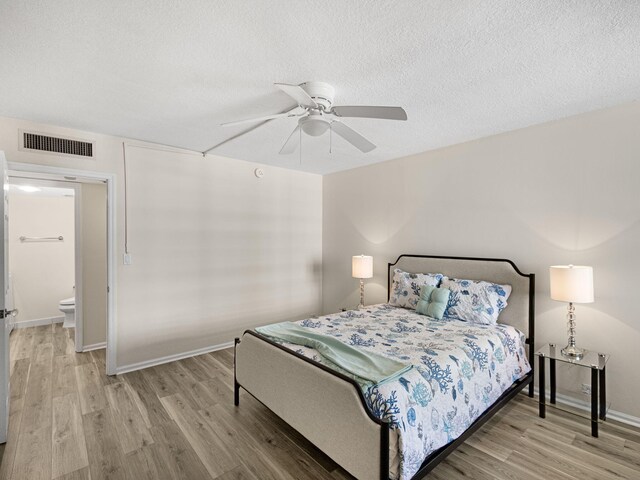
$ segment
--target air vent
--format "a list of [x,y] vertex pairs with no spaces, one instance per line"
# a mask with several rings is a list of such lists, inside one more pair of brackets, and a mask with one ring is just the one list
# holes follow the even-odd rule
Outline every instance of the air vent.
[[49,152],[86,157],[93,157],[93,144],[89,142],[48,136],[27,132],[23,132],[23,148],[25,149]]

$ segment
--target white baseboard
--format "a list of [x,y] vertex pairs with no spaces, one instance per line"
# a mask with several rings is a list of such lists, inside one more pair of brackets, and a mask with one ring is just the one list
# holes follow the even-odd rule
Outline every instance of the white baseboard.
[[[591,411],[591,403],[562,394],[556,394],[556,399],[557,403],[561,403],[577,409],[589,412]],[[640,428],[640,418],[621,412],[609,409],[607,412],[607,418],[616,421],[629,425]],[[539,394],[537,386],[534,390],[536,396],[540,395]],[[549,405],[548,401],[546,405]]]
[[178,354],[171,355],[150,360],[133,364],[126,365],[116,368],[116,374],[121,374],[171,362],[191,357],[229,348],[233,346],[234,342],[232,341],[221,344],[207,347]]
[[65,316],[57,316],[55,317],[51,317],[36,319],[29,320],[19,321],[13,323],[13,328],[25,328],[45,325],[49,325],[55,323],[63,323]]
[[93,351],[91,350],[105,349],[106,347],[106,342],[95,343],[97,344],[86,345],[84,346],[82,351],[84,352]]
[[639,428],[640,428],[640,418],[633,416],[627,414],[622,412],[612,411],[610,410],[607,414],[607,418]]

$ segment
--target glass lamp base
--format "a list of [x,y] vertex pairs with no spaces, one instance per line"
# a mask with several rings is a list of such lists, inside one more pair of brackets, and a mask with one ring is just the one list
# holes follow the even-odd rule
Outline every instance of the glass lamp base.
[[585,350],[574,346],[567,345],[566,347],[562,348],[561,353],[564,355],[568,357],[574,358],[577,360],[581,359],[584,356]]

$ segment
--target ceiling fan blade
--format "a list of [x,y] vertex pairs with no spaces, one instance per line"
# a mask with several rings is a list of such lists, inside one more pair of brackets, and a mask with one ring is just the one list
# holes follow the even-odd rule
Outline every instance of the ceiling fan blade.
[[265,120],[238,133],[229,138],[226,139],[212,146],[206,150],[202,152],[204,156],[205,155],[217,148],[227,143],[256,129],[274,120],[273,119]]
[[308,95],[304,89],[298,85],[294,85],[279,83],[273,84],[295,100],[299,106],[306,107],[310,107],[317,108],[318,104],[314,101],[312,97]]
[[297,126],[290,135],[284,144],[278,154],[290,154],[294,152],[297,148],[299,144],[299,132],[300,128],[301,127]]
[[331,129],[340,136],[366,154],[376,148],[376,145],[372,143],[364,137],[351,128],[340,122],[335,121],[331,123]]
[[299,106],[286,112],[275,114],[254,118],[235,121],[222,123],[221,126],[233,126],[248,123],[262,122],[264,121],[287,117],[295,117],[303,115],[307,111],[303,111],[299,113],[291,113],[299,109]]
[[339,117],[355,117],[380,119],[399,120],[407,120],[407,115],[405,111],[402,107],[372,106],[334,106],[330,112]]
[[[273,118],[270,119],[262,120],[258,123],[218,143],[212,146],[206,150],[202,152],[204,156],[205,155],[217,148],[225,144],[258,128],[274,120]],[[295,107],[295,108],[284,111],[277,115],[288,115],[299,107]]]

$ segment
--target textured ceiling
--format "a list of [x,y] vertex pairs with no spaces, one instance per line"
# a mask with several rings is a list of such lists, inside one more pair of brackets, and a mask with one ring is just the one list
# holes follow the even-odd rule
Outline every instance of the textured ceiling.
[[379,146],[365,155],[334,135],[331,155],[328,134],[317,138],[303,136],[302,152],[282,157],[277,152],[295,126],[295,119],[275,120],[215,150],[216,154],[318,173],[328,173],[411,154],[633,100],[640,98],[640,1],[575,0],[399,1],[290,0],[144,1],[110,2],[102,0],[2,1],[0,5],[0,115],[122,136],[202,151],[242,131],[248,126],[220,127],[219,123],[277,112],[293,106],[291,99],[273,87],[273,82],[300,83],[309,80],[327,81],[336,87],[335,104],[401,105],[408,111],[408,122],[356,119],[344,121]]

